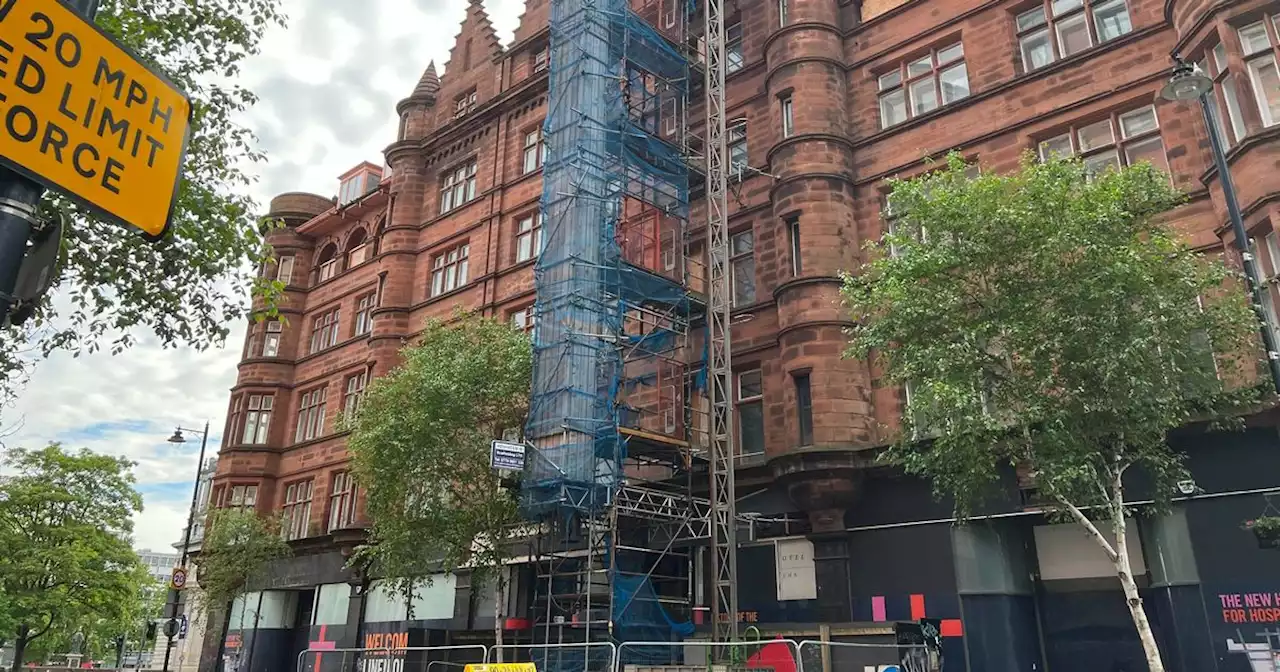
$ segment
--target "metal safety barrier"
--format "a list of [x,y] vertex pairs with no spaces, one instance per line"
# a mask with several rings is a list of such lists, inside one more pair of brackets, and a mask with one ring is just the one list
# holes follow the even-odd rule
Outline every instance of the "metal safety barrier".
[[537,644],[514,644],[489,647],[488,662],[496,663],[529,662],[535,663],[538,672],[614,672],[619,649],[613,642],[572,642]]
[[912,644],[899,644],[894,634],[864,636],[868,641],[827,641],[803,640],[799,646],[800,672],[942,672],[942,656],[939,648],[922,643]]
[[313,648],[302,651],[298,656],[296,672],[461,672],[453,666],[463,667],[467,664],[488,662],[489,649],[483,645],[462,645],[348,648]]
[[800,672],[799,644],[793,639],[781,638],[767,639],[758,635],[753,639],[748,632],[747,638],[738,642],[687,641],[681,642],[657,641],[628,641],[618,645],[618,663],[614,672],[644,672],[648,669],[666,667],[687,667],[707,670],[718,664],[728,665],[736,670],[747,669],[774,670],[778,672]]

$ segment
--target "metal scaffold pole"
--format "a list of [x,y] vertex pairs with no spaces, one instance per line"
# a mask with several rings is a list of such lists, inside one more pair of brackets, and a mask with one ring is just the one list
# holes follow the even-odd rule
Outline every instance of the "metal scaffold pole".
[[725,96],[726,55],[724,14],[722,0],[707,0],[705,27],[706,55],[706,200],[709,273],[709,296],[707,312],[708,346],[708,386],[712,413],[709,439],[710,475],[711,559],[714,587],[712,609],[713,635],[716,642],[736,642],[738,631],[736,508],[733,429],[730,392],[732,385],[730,329],[730,284],[728,242],[727,199],[728,180]]

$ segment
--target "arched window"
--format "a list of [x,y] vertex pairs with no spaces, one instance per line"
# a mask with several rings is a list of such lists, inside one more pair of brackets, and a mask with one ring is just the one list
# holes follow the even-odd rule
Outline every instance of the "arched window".
[[347,269],[353,268],[372,258],[373,247],[370,240],[368,239],[364,228],[358,228],[348,238],[346,250],[347,260]]
[[337,246],[332,243],[324,247],[317,258],[318,282],[323,282],[337,275],[340,270],[340,260],[338,257]]

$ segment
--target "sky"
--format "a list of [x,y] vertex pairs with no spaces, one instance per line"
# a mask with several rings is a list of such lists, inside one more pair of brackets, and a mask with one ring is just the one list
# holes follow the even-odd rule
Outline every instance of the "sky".
[[[251,194],[264,209],[272,194],[298,190],[328,195],[337,193],[337,176],[365,159],[382,165],[382,150],[396,138],[395,102],[409,95],[430,60],[443,69],[469,0],[281,0],[289,26],[271,31],[262,42],[262,52],[245,65],[245,83],[261,100],[241,121],[256,132],[269,161],[255,168],[260,180]],[[135,547],[167,551],[180,539],[192,493],[201,427],[210,423],[209,456],[217,453],[244,330],[234,327],[226,348],[201,352],[190,349],[163,349],[152,335],[139,331],[137,344],[124,354],[55,355],[40,363],[14,408],[3,412],[4,445],[37,448],[50,441],[128,457],[137,463],[135,472],[145,508],[135,521]],[[523,9],[523,0],[485,0],[485,6],[504,44],[508,44]],[[176,426],[192,429],[184,445],[166,442]]]

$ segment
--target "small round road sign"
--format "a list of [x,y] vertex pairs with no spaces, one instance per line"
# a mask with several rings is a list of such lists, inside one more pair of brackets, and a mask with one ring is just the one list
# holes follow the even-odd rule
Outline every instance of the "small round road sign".
[[188,577],[186,568],[182,567],[175,567],[172,571],[170,585],[173,590],[182,590],[185,586]]

